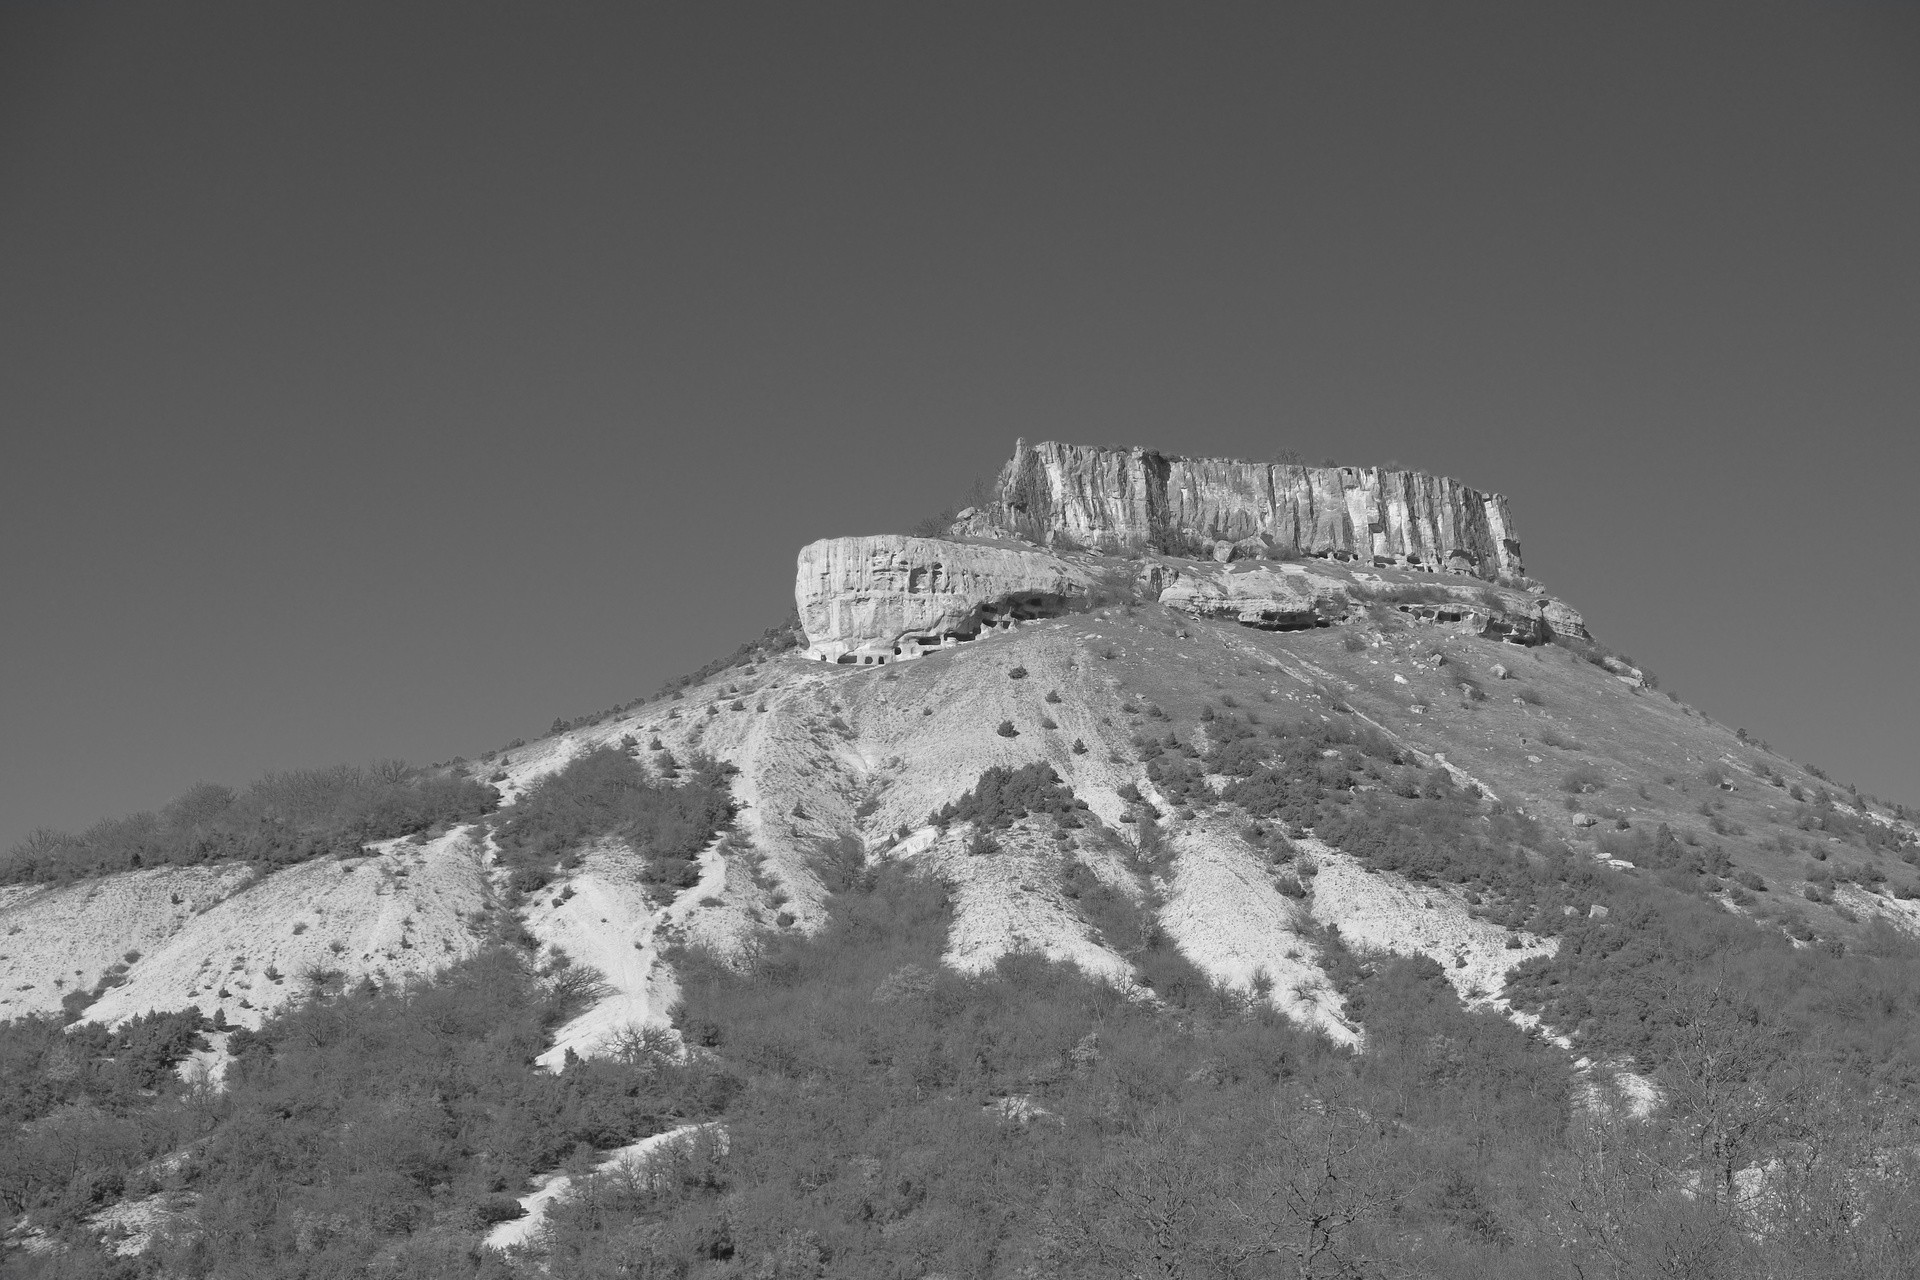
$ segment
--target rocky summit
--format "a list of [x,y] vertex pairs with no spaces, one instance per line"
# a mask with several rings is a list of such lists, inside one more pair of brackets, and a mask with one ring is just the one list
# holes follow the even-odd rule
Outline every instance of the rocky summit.
[[1350,618],[1354,591],[1403,580],[1431,587],[1410,614],[1521,644],[1543,643],[1557,633],[1586,637],[1580,614],[1525,578],[1507,501],[1447,479],[1414,472],[1170,457],[1159,453],[1020,441],[985,506],[960,511],[946,538],[870,537],[825,539],[800,551],[795,598],[810,657],[851,665],[876,665],[971,641],[984,632],[1083,609],[1093,600],[1126,595],[1273,631],[1328,625]]
[[1920,1188],[1920,841],[1910,810],[1858,791],[1687,704],[1523,570],[1507,500],[1437,476],[1020,443],[988,500],[916,535],[825,538],[799,551],[792,620],[667,688],[460,761],[270,775],[243,789],[202,785],[161,810],[24,841],[0,865],[0,1270],[7,1274],[812,1277],[1725,1276],[1911,1276]]
[[1298,556],[1459,572],[1487,579],[1522,574],[1520,547],[1504,497],[1481,493],[1451,479],[1408,471],[1176,457],[1142,449],[1097,448],[1048,442],[1029,446],[1023,439],[998,479],[994,500],[982,510],[964,513],[957,527],[968,534],[1004,534],[1060,550],[1199,552],[1221,559]]

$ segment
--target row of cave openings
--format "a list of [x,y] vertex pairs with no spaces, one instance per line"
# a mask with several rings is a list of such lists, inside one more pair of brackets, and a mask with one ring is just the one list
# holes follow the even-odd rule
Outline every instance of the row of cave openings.
[[905,636],[892,646],[864,645],[833,658],[838,665],[875,666],[898,660],[908,660],[973,641],[984,635],[1011,630],[1020,623],[1062,616],[1071,611],[1066,596],[1053,593],[1023,593],[981,606],[959,626],[938,633]]
[[[1377,568],[1395,567],[1429,573],[1441,572],[1443,567],[1440,563],[1427,563],[1418,552],[1410,552],[1397,556],[1374,554],[1366,558],[1362,553],[1343,550],[1312,553],[1315,558],[1350,562],[1370,558],[1373,566]],[[1462,549],[1455,549],[1445,559],[1444,571],[1478,576],[1480,567],[1475,558]]]
[[[849,666],[878,666],[893,661],[910,660],[976,640],[983,635],[1007,631],[1024,622],[1059,617],[1071,612],[1066,596],[1052,593],[1025,593],[983,605],[961,625],[938,633],[903,636],[893,645],[862,645],[830,659],[823,655],[821,660]],[[1262,610],[1242,612],[1235,619],[1241,625],[1265,631],[1302,631],[1331,626],[1332,620],[1310,610]],[[1524,647],[1543,642],[1538,624],[1489,616],[1479,635]],[[1458,624],[1474,618],[1476,611],[1432,605],[1400,604],[1397,609],[1417,620],[1433,623]]]
[[[1533,619],[1519,620],[1489,615],[1477,635],[1522,647],[1544,643],[1548,638],[1543,624]],[[1440,605],[1400,604],[1396,609],[1418,621],[1446,624],[1469,622],[1478,615],[1477,611]]]

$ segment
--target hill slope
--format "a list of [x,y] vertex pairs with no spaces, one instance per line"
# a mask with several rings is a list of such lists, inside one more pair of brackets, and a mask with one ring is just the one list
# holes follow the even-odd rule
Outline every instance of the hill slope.
[[[64,882],[45,848],[100,866],[84,836],[44,843],[34,882],[0,888],[0,1018],[83,1014],[109,1065],[166,1029],[164,1061],[185,1059],[198,1012],[240,1032],[197,1054],[217,1072],[237,1062],[236,1108],[267,1104],[277,1071],[325,1072],[331,1013],[402,1028],[419,1008],[449,1054],[485,1020],[459,1001],[510,987],[507,1078],[432,1087],[504,1099],[485,1122],[558,1089],[523,1160],[477,1139],[435,1177],[461,1189],[460,1247],[503,1218],[528,1173],[555,1174],[571,1144],[611,1151],[712,1118],[780,1145],[834,1073],[800,1065],[840,1048],[807,1043],[780,991],[912,1039],[895,1006],[976,1021],[914,1051],[928,1064],[977,1044],[975,1064],[889,1106],[966,1104],[1027,1131],[1054,1106],[1112,1119],[1116,1103],[1080,1096],[1102,1034],[1185,1037],[1129,1088],[1203,1045],[1250,1035],[1305,1073],[1308,1110],[1385,1072],[1449,1071],[1465,1045],[1528,1097],[1527,1142],[1571,1141],[1566,1098],[1585,1098],[1592,1123],[1661,1107],[1727,1145],[1675,1160],[1683,1178],[1723,1177],[1735,1239],[1758,1228],[1731,1188],[1798,1150],[1770,1110],[1768,1157],[1742,1149],[1699,1095],[1699,1035],[1740,1041],[1744,1094],[1837,1106],[1871,1096],[1920,1124],[1920,835],[1904,812],[1859,796],[1700,715],[1590,637],[1579,614],[1521,577],[1504,501],[1429,479],[1327,471],[1299,481],[1285,522],[1248,516],[1237,470],[1109,458],[1017,455],[993,510],[960,514],[944,538],[839,540],[802,551],[795,595],[809,634],[753,647],[665,694],[434,774],[380,773],[387,796],[433,795],[408,837],[358,842],[343,833],[270,841],[277,863],[157,866]],[[1051,1066],[995,1060],[992,1018],[1013,1018],[1012,989],[1080,1029]],[[137,1206],[118,1190],[12,1192],[15,1210],[73,1227],[75,1204]],[[60,1061],[53,1020],[19,1022],[20,1062]],[[885,1092],[916,1071],[883,1036],[846,1078],[888,1061]],[[162,1216],[217,1231],[182,1208],[203,1184],[185,1176]],[[1406,1093],[1365,1102],[1426,1126]],[[1316,488],[1347,483],[1345,506],[1317,508]],[[1183,1069],[1238,1089],[1210,1057]],[[1160,485],[1126,501],[1128,465]],[[583,1151],[566,1171],[584,1186],[598,1162]],[[673,1159],[723,1161],[714,1139]],[[51,1104],[21,1118],[28,1145]],[[1054,1247],[1020,1235],[1030,1262]]]

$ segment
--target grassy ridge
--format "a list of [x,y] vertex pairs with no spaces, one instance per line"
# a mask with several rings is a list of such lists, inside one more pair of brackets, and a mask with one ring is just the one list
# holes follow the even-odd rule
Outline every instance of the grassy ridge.
[[278,867],[322,856],[356,854],[365,844],[476,818],[496,806],[499,794],[490,786],[446,770],[424,770],[390,760],[364,767],[347,765],[266,775],[239,792],[211,782],[198,785],[159,811],[100,821],[77,835],[39,829],[0,857],[0,883],[62,882],[148,867],[251,860]]

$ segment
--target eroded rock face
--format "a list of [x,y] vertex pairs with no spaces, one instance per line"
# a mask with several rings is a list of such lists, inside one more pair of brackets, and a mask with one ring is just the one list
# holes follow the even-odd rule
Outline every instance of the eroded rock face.
[[1158,595],[1159,603],[1202,615],[1231,618],[1246,625],[1271,630],[1298,630],[1324,625],[1347,614],[1349,606],[1343,583],[1302,569],[1260,566],[1237,572],[1210,566],[1171,575],[1172,580]]
[[1467,572],[1486,579],[1523,573],[1520,548],[1505,497],[1480,492],[1451,479],[1415,472],[1184,458],[1154,452],[1021,441],[998,481],[995,501],[955,525],[962,534],[1008,533],[1043,546],[1152,551],[1193,556],[1216,554],[1220,543],[1232,544],[1232,555],[1274,548],[1315,556]]
[[[983,633],[1084,608],[1092,596],[1136,598],[1265,630],[1302,630],[1348,620],[1360,606],[1379,601],[1379,578],[1310,559],[1292,562],[1170,558],[1100,559],[1078,553],[1064,555],[1004,540],[972,542],[885,535],[821,540],[801,550],[795,596],[812,659],[858,665],[878,665],[969,642]],[[1578,614],[1560,601],[1519,590],[1441,579],[1407,602],[1388,594],[1383,602],[1419,623],[1460,627],[1479,635],[1519,645],[1543,644],[1555,634],[1587,635]]]
[[808,656],[829,661],[873,664],[971,640],[984,630],[1005,627],[1017,621],[1064,613],[1087,594],[1093,580],[1088,569],[1045,551],[1003,544],[989,545],[891,535],[820,540],[799,552],[795,598],[809,643]]

